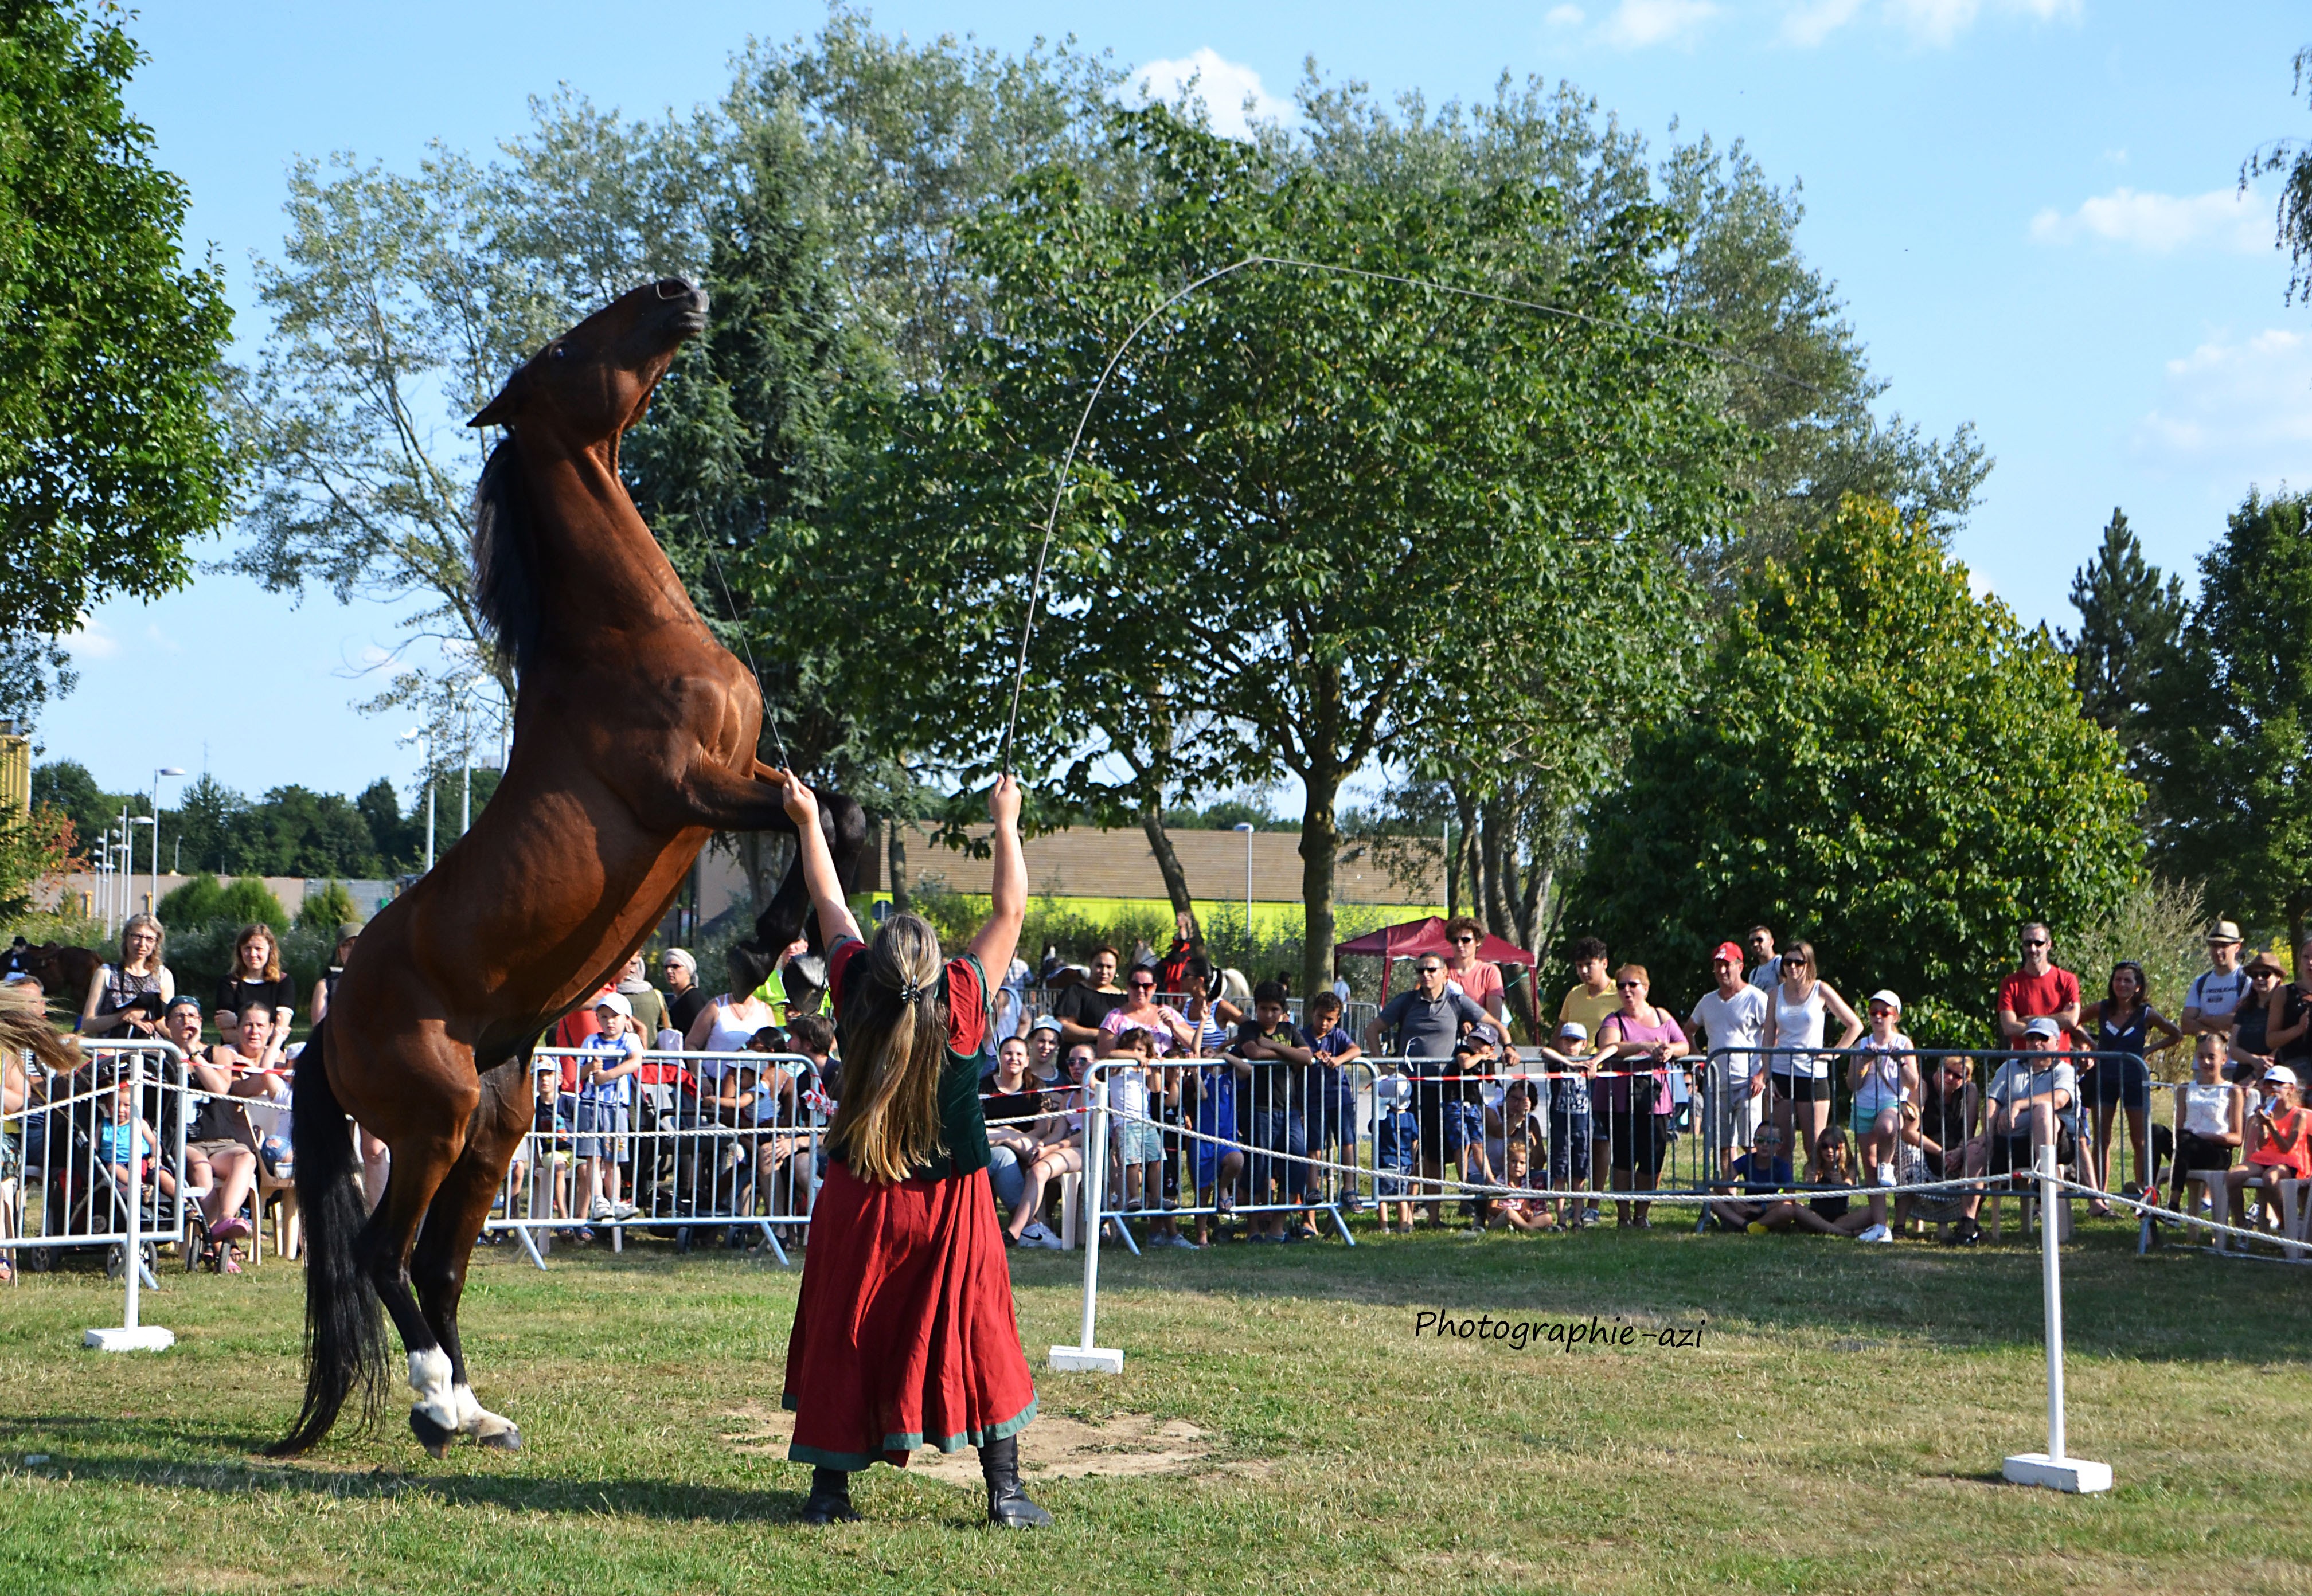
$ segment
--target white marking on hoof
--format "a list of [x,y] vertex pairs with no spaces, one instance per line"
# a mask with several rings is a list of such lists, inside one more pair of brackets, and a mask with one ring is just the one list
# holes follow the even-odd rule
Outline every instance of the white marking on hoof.
[[415,1406],[442,1429],[454,1433],[460,1429],[460,1415],[452,1387],[452,1366],[446,1354],[437,1347],[408,1354],[409,1383],[421,1400]]
[[510,1450],[519,1450],[519,1429],[509,1418],[481,1407],[469,1384],[460,1382],[453,1387],[452,1393],[459,1417],[457,1431],[482,1444]]

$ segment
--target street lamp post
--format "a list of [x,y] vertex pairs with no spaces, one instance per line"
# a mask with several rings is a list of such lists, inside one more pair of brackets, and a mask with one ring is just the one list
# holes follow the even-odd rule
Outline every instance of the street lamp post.
[[137,824],[146,824],[153,829],[153,843],[154,871],[150,911],[157,915],[159,897],[157,888],[157,816],[130,816],[129,823],[131,832],[125,861],[128,893],[130,896],[129,907],[133,908],[134,853],[133,827]]
[[1238,822],[1232,829],[1244,835],[1246,868],[1244,909],[1246,945],[1245,957],[1248,965],[1251,959],[1253,938],[1251,912],[1252,893],[1253,850],[1252,838],[1257,827],[1250,822]]
[[177,767],[161,767],[154,770],[152,814],[153,824],[152,866],[153,911],[156,915],[160,896],[158,889],[158,844],[159,841],[158,824],[160,783],[163,777],[181,777],[186,773],[183,769]]
[[426,841],[425,868],[428,873],[434,868],[435,856],[435,818],[434,774],[431,755],[431,739],[428,732],[423,728],[411,729],[399,740],[418,742],[426,787]]

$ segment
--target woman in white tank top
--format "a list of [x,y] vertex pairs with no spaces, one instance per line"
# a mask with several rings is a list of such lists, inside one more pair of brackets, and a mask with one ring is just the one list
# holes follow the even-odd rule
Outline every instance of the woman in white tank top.
[[[1833,1092],[1829,1060],[1806,1051],[1776,1054],[1776,1049],[1812,1050],[1824,1045],[1827,1017],[1836,1017],[1843,1029],[1836,1048],[1850,1049],[1864,1028],[1852,1009],[1827,982],[1819,979],[1811,944],[1799,940],[1782,955],[1782,978],[1770,991],[1765,1033],[1775,1120],[1809,1159],[1827,1121]],[[1807,1123],[1802,1140],[1796,1139],[1799,1104],[1805,1104]]]
[[2168,1207],[2182,1212],[2187,1193],[2186,1176],[2193,1172],[2229,1170],[2244,1139],[2246,1089],[2225,1081],[2222,1076],[2229,1051],[2226,1036],[2213,1032],[2197,1038],[2194,1079],[2175,1087],[2176,1142]]

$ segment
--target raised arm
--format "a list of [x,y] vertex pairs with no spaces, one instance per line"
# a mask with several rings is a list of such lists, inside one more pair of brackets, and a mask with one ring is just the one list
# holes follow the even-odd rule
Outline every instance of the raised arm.
[[796,828],[799,851],[808,894],[817,915],[823,942],[828,948],[844,937],[864,941],[850,911],[820,825],[819,804],[815,794],[791,772],[781,770],[776,778],[784,787],[784,807]]
[[994,824],[990,917],[968,944],[968,951],[977,957],[983,969],[1008,970],[1016,950],[1027,903],[1027,879],[1018,824],[1021,798],[1015,778],[1008,774],[1000,776],[987,796],[988,813]]

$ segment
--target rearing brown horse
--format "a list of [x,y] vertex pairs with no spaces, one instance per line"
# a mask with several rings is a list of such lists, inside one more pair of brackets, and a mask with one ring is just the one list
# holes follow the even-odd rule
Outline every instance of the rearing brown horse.
[[[473,1245],[519,1141],[533,1122],[530,1054],[541,1033],[629,960],[667,910],[705,840],[716,830],[793,829],[781,810],[782,788],[756,757],[763,708],[755,677],[712,637],[619,479],[617,451],[683,340],[705,327],[707,296],[686,281],[666,280],[632,291],[566,333],[523,366],[471,423],[508,429],[486,467],[477,498],[474,599],[517,670],[520,690],[509,766],[493,800],[437,865],[372,921],[296,1070],[293,1115],[307,1239],[308,1385],[299,1421],[276,1453],[300,1452],[325,1435],[356,1384],[373,1415],[387,1382],[381,1304],[407,1351],[414,1433],[436,1457],[460,1435],[506,1449],[520,1445],[518,1427],[475,1400],[460,1343],[456,1313]],[[382,1199],[365,1221],[346,1113],[390,1145],[392,1164]],[[757,931],[774,948],[794,938],[806,919],[801,880],[792,870]],[[865,835],[857,805],[829,796],[821,804],[846,873]]]

